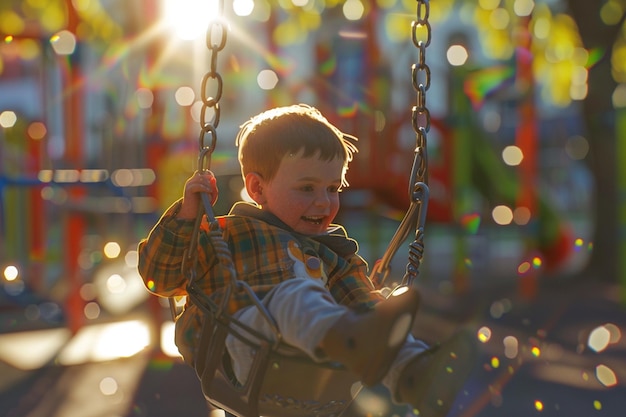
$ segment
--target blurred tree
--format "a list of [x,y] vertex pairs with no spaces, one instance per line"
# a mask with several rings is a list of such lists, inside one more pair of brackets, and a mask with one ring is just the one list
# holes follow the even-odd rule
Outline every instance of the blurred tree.
[[618,212],[620,206],[626,203],[619,195],[617,184],[617,137],[613,99],[618,83],[626,82],[625,60],[617,58],[624,55],[626,48],[626,27],[624,23],[626,18],[626,1],[622,0],[592,1],[584,0],[567,0],[571,14],[577,25],[584,45],[587,50],[598,50],[604,52],[601,59],[589,69],[588,93],[583,103],[583,117],[586,123],[590,148],[590,155],[587,159],[595,182],[595,225],[594,248],[591,258],[588,272],[603,280],[615,280],[619,278],[616,273],[619,269],[619,225]]
[[483,51],[492,58],[503,60],[510,58],[518,41],[520,21],[531,15],[526,24],[533,39],[529,42],[533,58],[535,78],[541,85],[541,99],[558,107],[568,106],[575,100],[580,102],[590,151],[586,159],[593,176],[595,193],[592,197],[594,205],[594,224],[593,249],[585,274],[602,280],[617,281],[626,271],[620,271],[620,236],[619,213],[626,203],[618,188],[618,140],[616,128],[616,92],[619,84],[626,84],[626,0],[580,0],[544,1],[457,0],[457,5],[470,9],[473,22],[477,27]]

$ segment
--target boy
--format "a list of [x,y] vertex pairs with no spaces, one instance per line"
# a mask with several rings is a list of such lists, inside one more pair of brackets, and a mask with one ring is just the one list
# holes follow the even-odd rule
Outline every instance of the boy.
[[[345,173],[356,149],[352,137],[341,132],[327,121],[316,109],[304,104],[269,110],[254,117],[242,126],[237,138],[239,160],[246,190],[255,204],[235,203],[228,216],[219,218],[223,236],[229,247],[238,277],[250,285],[275,320],[284,341],[298,348],[317,361],[335,360],[357,375],[365,386],[381,382],[390,389],[395,401],[410,404],[419,410],[422,417],[445,416],[470,369],[471,343],[461,334],[438,348],[430,348],[410,334],[419,303],[418,292],[412,287],[402,294],[384,299],[367,278],[367,264],[357,253],[358,247],[341,226],[331,224],[339,209],[339,193],[346,184]],[[210,171],[196,173],[186,181],[183,198],[169,208],[147,238],[139,244],[139,271],[148,288],[158,296],[185,295],[186,278],[180,273],[183,253],[188,247],[202,193],[207,193],[214,204],[218,193],[215,178]],[[186,362],[193,365],[200,331],[200,311],[189,304],[177,323],[177,344]],[[220,297],[226,281],[215,273],[216,254],[209,240],[201,238],[198,260],[200,274],[195,283],[213,297]],[[245,382],[253,355],[250,348],[233,337],[226,340],[236,377]],[[270,337],[272,333],[262,315],[243,298],[237,300],[236,318]]]

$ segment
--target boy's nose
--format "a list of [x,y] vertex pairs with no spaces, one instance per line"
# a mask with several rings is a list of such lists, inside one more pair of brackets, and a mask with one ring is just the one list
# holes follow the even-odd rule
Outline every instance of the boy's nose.
[[321,206],[326,206],[330,204],[330,197],[327,192],[323,192],[318,194],[315,201],[316,205]]

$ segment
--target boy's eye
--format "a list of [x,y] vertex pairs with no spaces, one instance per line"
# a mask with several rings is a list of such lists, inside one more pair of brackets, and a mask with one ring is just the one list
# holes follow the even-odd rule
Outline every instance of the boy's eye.
[[[326,191],[333,193],[337,193],[342,191],[342,187],[340,186],[329,186]],[[314,191],[315,187],[312,185],[302,185],[304,186],[300,187],[301,191],[310,192]]]

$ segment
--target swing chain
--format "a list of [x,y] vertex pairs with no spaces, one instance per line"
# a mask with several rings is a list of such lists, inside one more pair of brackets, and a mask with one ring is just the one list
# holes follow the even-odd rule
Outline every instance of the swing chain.
[[[222,18],[224,7],[224,0],[219,0],[217,18],[211,20],[206,32],[206,45],[210,54],[210,68],[203,76],[201,84],[201,97],[202,105],[200,113],[200,122],[199,149],[200,153],[198,161],[198,171],[210,170],[211,160],[211,156],[215,149],[217,142],[217,130],[220,120],[221,113],[219,102],[222,96],[223,86],[223,79],[217,69],[217,65],[218,53],[223,50],[226,44],[228,27]],[[208,134],[210,142],[204,140]]]
[[411,207],[415,207],[417,212],[416,216],[415,239],[409,246],[409,259],[403,281],[404,285],[411,285],[419,273],[419,268],[423,257],[424,247],[424,231],[429,193],[429,189],[427,185],[428,177],[427,136],[431,124],[430,112],[426,104],[426,94],[430,87],[431,81],[431,71],[426,62],[426,49],[431,44],[432,34],[429,18],[430,8],[429,0],[417,0],[416,19],[411,23],[413,45],[418,49],[418,63],[412,65],[411,74],[413,87],[416,92],[416,104],[412,108],[412,126],[416,136],[416,145],[414,153],[414,159],[409,182],[409,196]]
[[426,105],[426,94],[430,87],[431,81],[431,74],[429,66],[426,63],[426,49],[430,44],[432,35],[429,20],[429,0],[417,0],[417,17],[412,23],[412,41],[418,51],[418,63],[412,65],[412,84],[417,95],[416,104],[412,109],[412,125],[416,135],[416,142],[414,166],[410,179],[410,193],[411,201],[415,200],[413,196],[414,188],[417,182],[427,182],[427,169],[426,146],[427,134],[430,129],[430,113]]
[[[217,69],[217,61],[218,53],[225,48],[227,37],[227,27],[223,21],[224,0],[218,0],[218,12],[216,18],[210,21],[206,33],[206,45],[210,54],[210,68],[203,76],[201,84],[201,96],[202,106],[200,114],[200,133],[198,141],[199,145],[198,171],[206,171],[211,169],[211,157],[217,143],[217,129],[220,119],[220,112],[219,101],[222,95],[223,83],[222,78]],[[185,251],[183,264],[181,266],[181,270],[184,275],[189,277],[188,281],[190,285],[194,283],[197,276],[198,257],[199,231],[203,214],[206,214],[210,230],[209,236],[213,243],[218,247],[224,243],[220,241],[221,236],[218,230],[219,226],[214,213],[211,202],[207,194],[201,193],[200,209],[197,214],[189,248]],[[219,259],[227,266],[232,264],[232,259],[220,254]],[[210,138],[210,144],[205,143],[207,134]],[[233,276],[234,267],[227,270]],[[212,118],[208,119],[210,113]],[[212,89],[212,94],[208,93]]]

